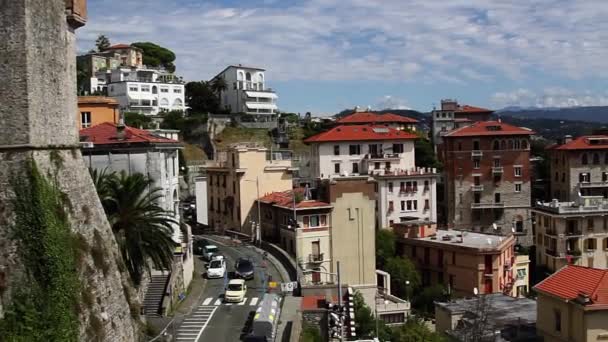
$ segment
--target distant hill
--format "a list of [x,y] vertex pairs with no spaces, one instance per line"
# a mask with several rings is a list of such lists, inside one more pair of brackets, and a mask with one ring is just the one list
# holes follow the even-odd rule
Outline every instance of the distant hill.
[[517,118],[542,119],[570,120],[591,122],[608,123],[608,106],[598,106],[594,107],[581,107],[559,108],[527,108],[509,107],[496,112],[502,116],[507,116]]
[[575,137],[583,135],[591,134],[594,129],[602,128],[601,124],[594,123],[585,121],[565,120],[546,118],[536,118],[509,116],[501,113],[500,118],[502,121],[516,126],[529,128],[536,132],[536,134],[550,140],[555,141],[562,138],[566,135],[570,135]]

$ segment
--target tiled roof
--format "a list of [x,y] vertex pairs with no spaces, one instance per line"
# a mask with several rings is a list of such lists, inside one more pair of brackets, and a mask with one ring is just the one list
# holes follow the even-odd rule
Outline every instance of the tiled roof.
[[528,129],[515,126],[498,121],[480,121],[474,123],[471,125],[456,129],[444,135],[444,137],[456,137],[479,136],[491,136],[514,135],[532,135],[535,133]]
[[334,303],[338,302],[337,301],[337,296],[332,296],[332,298],[328,298],[324,295],[310,295],[302,297],[301,308],[303,310],[307,310],[324,309],[328,299]]
[[535,290],[558,297],[564,300],[572,300],[578,297],[579,293],[583,293],[589,296],[591,303],[588,305],[608,305],[608,270],[602,269],[591,268],[573,265],[568,265],[553,274],[535,286]]
[[306,143],[327,142],[338,141],[372,141],[395,140],[401,140],[416,139],[417,135],[407,132],[398,130],[384,126],[360,125],[341,125],[303,140]]
[[[293,190],[289,190],[281,192],[273,192],[265,195],[260,198],[260,202],[265,203],[272,204],[277,206],[289,208],[293,208],[293,192],[303,195],[306,189],[303,188],[297,188]],[[303,200],[296,204],[296,209],[307,209],[321,207],[327,207],[332,206],[328,203],[314,200]]]
[[111,97],[99,96],[78,96],[78,104],[103,104],[114,105],[118,106],[118,104],[119,104],[117,100]]
[[179,144],[179,141],[156,135],[148,131],[126,126],[124,129],[124,139],[119,140],[117,136],[117,126],[113,123],[107,122],[80,130],[79,134],[82,142],[93,142],[94,145],[105,145],[128,144],[160,144],[164,143],[169,144]]
[[463,106],[459,106],[458,112],[463,113],[482,113],[493,112],[492,110],[484,108],[467,105],[461,105]]
[[548,149],[557,150],[577,150],[600,149],[608,149],[608,135],[594,135],[592,136],[582,136],[560,145],[559,144],[548,147]]
[[337,120],[337,123],[344,124],[361,124],[384,123],[416,123],[419,121],[412,118],[401,116],[396,114],[390,113],[379,114],[370,112],[357,112]]
[[107,48],[107,50],[116,49],[125,49],[130,48],[133,46],[126,44],[116,44]]

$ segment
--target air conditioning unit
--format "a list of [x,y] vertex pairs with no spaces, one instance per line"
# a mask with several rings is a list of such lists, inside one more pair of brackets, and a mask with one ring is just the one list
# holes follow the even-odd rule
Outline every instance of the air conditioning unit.
[[92,142],[80,142],[81,149],[82,148],[92,148],[94,147],[94,143]]

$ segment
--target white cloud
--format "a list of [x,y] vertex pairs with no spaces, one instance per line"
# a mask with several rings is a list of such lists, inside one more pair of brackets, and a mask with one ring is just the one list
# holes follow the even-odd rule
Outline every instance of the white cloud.
[[378,101],[374,107],[374,108],[379,110],[390,109],[399,109],[404,110],[411,109],[411,108],[407,106],[407,101],[403,99],[389,95],[385,95],[380,99]]
[[238,63],[267,67],[270,80],[384,80],[463,83],[488,82],[503,75],[512,79],[526,79],[531,72],[551,74],[555,77],[574,79],[608,76],[608,20],[608,7],[603,0],[570,1],[554,0],[518,0],[503,2],[480,0],[460,0],[438,1],[416,0],[311,0],[302,2],[266,0],[244,2],[238,6],[222,6],[215,2],[206,2],[147,0],[145,6],[134,0],[90,0],[89,24],[78,31],[80,50],[85,51],[91,48],[96,35],[105,33],[115,42],[154,41],[173,49],[178,56],[178,71],[188,79],[208,79],[228,64]]
[[589,106],[608,106],[608,92],[604,93],[595,93],[588,91],[576,91],[559,87],[547,88],[539,92],[535,92],[527,89],[519,89],[509,92],[501,92],[495,93],[492,97],[492,101],[498,108],[502,108],[510,106],[546,108],[544,107],[566,107]]

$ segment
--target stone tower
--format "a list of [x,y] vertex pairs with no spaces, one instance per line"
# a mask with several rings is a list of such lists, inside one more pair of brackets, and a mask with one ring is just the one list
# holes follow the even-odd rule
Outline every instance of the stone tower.
[[[76,97],[75,30],[86,22],[86,0],[0,0],[0,96],[0,320],[5,316],[16,292],[23,287],[23,275],[27,273],[27,253],[42,253],[38,250],[24,250],[26,245],[15,238],[15,232],[11,230],[18,220],[16,200],[25,195],[16,191],[15,182],[22,178],[27,181],[28,170],[34,166],[59,192],[65,211],[62,217],[69,227],[68,234],[78,237],[80,254],[75,264],[79,279],[80,307],[74,311],[78,318],[78,341],[138,341],[137,330],[138,303],[130,302],[132,289],[120,269],[121,256],[90,176],[81,155],[75,121],[77,106]],[[33,215],[42,214],[42,208],[32,208]]]

